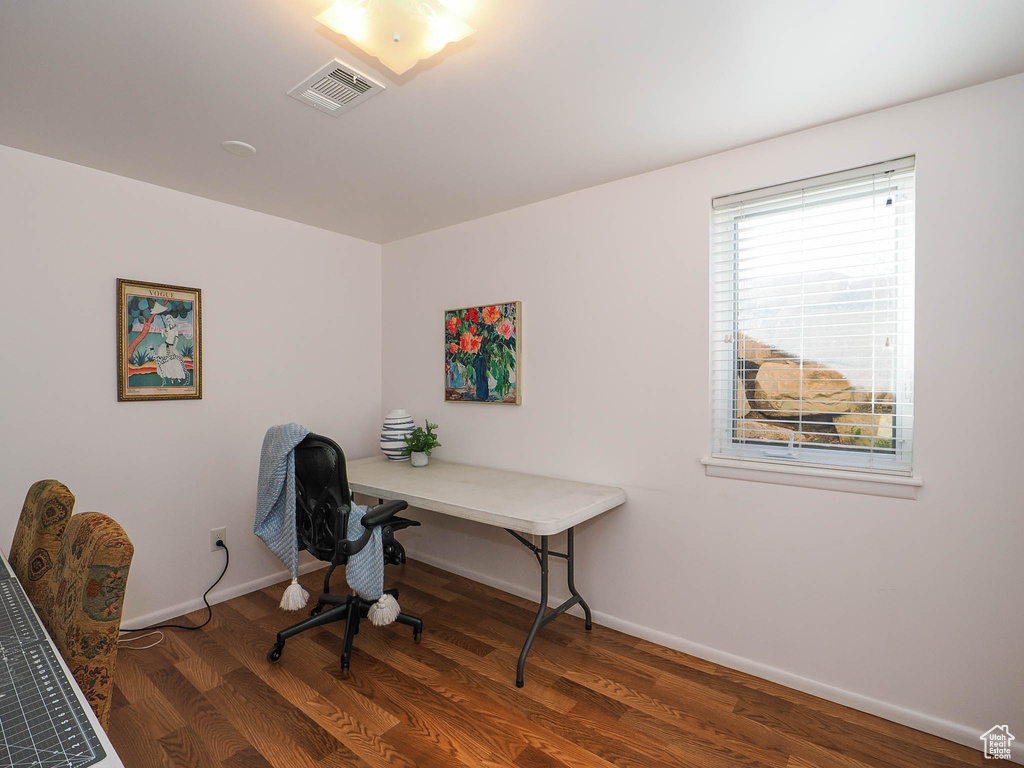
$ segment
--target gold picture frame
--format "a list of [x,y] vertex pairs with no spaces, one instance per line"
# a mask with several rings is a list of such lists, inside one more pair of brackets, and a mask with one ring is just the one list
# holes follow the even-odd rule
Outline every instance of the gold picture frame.
[[119,401],[140,401],[194,399],[202,399],[201,289],[118,278],[117,283],[117,373]]

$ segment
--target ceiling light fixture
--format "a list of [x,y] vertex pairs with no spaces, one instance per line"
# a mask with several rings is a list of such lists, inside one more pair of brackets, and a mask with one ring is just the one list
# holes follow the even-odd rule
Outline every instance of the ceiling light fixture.
[[242,157],[248,157],[256,154],[255,147],[247,143],[235,140],[230,140],[222,142],[222,148],[231,154]]
[[332,6],[315,18],[318,22],[343,35],[365,52],[377,58],[396,74],[402,74],[419,62],[439,52],[449,43],[461,40],[476,31],[463,20],[472,5],[472,0],[335,0]]

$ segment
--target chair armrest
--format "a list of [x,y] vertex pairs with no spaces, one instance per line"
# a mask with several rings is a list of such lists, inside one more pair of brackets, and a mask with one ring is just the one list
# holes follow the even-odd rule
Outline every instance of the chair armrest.
[[389,529],[394,532],[402,530],[408,527],[420,526],[421,525],[420,521],[399,517],[394,517],[386,524]]
[[392,500],[368,510],[363,517],[361,522],[364,527],[368,529],[382,525],[392,518],[398,512],[407,508],[409,504],[403,500]]

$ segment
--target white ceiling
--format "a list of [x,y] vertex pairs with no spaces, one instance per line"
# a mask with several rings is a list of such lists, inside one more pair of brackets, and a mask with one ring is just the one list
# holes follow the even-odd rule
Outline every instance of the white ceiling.
[[[330,0],[0,0],[0,143],[378,242],[390,241],[789,132],[1024,71],[1024,1],[1003,0],[480,0],[472,22],[479,32],[399,77],[312,19]],[[387,85],[387,91],[337,119],[288,98],[285,92],[335,56]],[[232,156],[220,148],[228,138],[252,143],[259,151],[252,159]]]

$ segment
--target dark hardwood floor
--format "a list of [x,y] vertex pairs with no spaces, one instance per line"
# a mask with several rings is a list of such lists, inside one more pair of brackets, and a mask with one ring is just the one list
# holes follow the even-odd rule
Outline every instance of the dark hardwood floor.
[[[338,661],[344,624],[315,629],[289,640],[279,664],[265,659],[277,631],[307,614],[279,611],[280,585],[216,605],[211,623],[201,631],[169,631],[164,643],[149,650],[119,652],[109,735],[126,767],[329,768],[376,766],[395,768],[669,768],[677,765],[692,768],[957,768],[985,763],[980,752],[599,626],[585,633],[582,620],[565,614],[540,632],[527,663],[525,688],[514,686],[515,662],[536,606],[527,601],[412,560],[402,568],[388,568],[388,586],[400,587],[402,609],[425,620],[424,641],[415,645],[409,627],[360,625],[348,680],[341,679]],[[322,570],[301,579],[314,598],[320,593]],[[198,624],[206,615],[198,611],[184,619]]]

